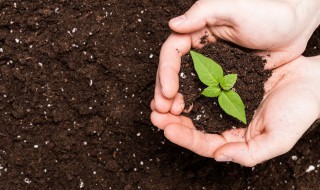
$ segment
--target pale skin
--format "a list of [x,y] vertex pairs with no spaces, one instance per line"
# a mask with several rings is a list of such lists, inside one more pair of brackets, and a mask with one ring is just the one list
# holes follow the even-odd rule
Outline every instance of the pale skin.
[[[164,130],[165,136],[174,143],[191,150],[200,155],[213,158],[219,161],[232,161],[247,166],[252,166],[282,154],[290,150],[303,134],[320,115],[320,98],[316,91],[320,83],[320,57],[307,58],[300,56],[313,32],[320,23],[320,1],[316,0],[299,1],[265,0],[256,1],[246,0],[200,0],[185,14],[170,21],[169,26],[174,32],[163,45],[160,55],[160,61],[158,69],[154,99],[151,103],[152,114],[151,119],[154,125]],[[190,119],[180,115],[184,108],[183,96],[178,93],[179,79],[178,74],[180,67],[181,57],[193,48],[201,48],[200,39],[204,34],[208,36],[208,42],[214,42],[218,39],[226,40],[248,48],[259,50],[257,53],[267,59],[266,69],[273,69],[273,75],[265,85],[265,96],[252,121],[247,128],[227,131],[220,135],[214,134],[206,134],[196,130]]]

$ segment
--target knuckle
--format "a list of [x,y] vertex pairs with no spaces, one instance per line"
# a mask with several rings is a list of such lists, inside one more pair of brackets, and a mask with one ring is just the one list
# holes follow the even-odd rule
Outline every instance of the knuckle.
[[157,121],[157,116],[156,112],[152,112],[150,116],[150,119],[153,125],[157,126],[157,123],[158,119]]
[[205,6],[206,2],[205,0],[199,0],[194,3],[194,7],[198,9],[199,10],[203,10],[204,7],[207,7]]
[[257,165],[258,164],[260,164],[254,160],[250,159],[251,160],[246,160],[242,165],[246,167],[253,167]]
[[247,167],[253,167],[257,165],[259,163],[250,163],[245,166]]

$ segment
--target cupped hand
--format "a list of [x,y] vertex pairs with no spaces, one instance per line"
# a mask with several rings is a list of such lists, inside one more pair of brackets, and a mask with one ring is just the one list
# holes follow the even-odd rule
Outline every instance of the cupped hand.
[[[267,61],[266,68],[271,69],[276,68],[300,56],[304,50],[309,39],[313,32],[320,23],[320,0],[309,0],[305,1],[297,0],[263,0],[259,1],[241,0],[236,1],[232,0],[199,0],[183,15],[170,20],[169,25],[174,32],[166,41],[162,47],[160,55],[160,60],[157,74],[154,101],[155,108],[160,112],[165,113],[171,111],[173,103],[179,87],[179,79],[178,75],[180,68],[181,57],[190,51],[191,47],[196,48],[200,48],[204,46],[203,41],[208,42],[214,42],[218,39],[226,40],[247,48],[258,50],[257,54],[264,56]],[[181,106],[172,109],[180,110]],[[208,36],[205,40],[201,37]],[[175,112],[170,113],[175,114]]]
[[320,115],[320,95],[318,91],[320,84],[320,56],[307,58],[301,56],[295,60],[274,70],[272,75],[265,85],[265,95],[251,122],[247,128],[233,129],[225,132],[220,135],[214,134],[207,134],[197,130],[189,118],[182,116],[177,116],[170,113],[160,113],[154,109],[154,105],[151,106],[154,110],[151,115],[151,119],[154,125],[163,130],[166,137],[172,142],[188,149],[202,156],[214,158],[218,161],[230,161],[238,163],[245,166],[252,166],[285,153],[290,150],[304,133]]

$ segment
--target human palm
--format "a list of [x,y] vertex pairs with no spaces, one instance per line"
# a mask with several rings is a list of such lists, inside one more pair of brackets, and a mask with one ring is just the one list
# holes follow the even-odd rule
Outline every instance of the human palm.
[[320,115],[320,96],[317,89],[320,84],[320,56],[309,58],[301,57],[273,71],[273,74],[265,85],[265,95],[251,122],[247,128],[233,129],[225,132],[220,135],[214,134],[207,134],[197,130],[190,119],[184,116],[177,116],[170,113],[160,113],[151,105],[153,109],[151,119],[154,125],[164,130],[165,135],[170,141],[191,150],[200,155],[214,158],[218,161],[232,161],[247,166],[251,166],[285,153],[290,150],[303,134]]

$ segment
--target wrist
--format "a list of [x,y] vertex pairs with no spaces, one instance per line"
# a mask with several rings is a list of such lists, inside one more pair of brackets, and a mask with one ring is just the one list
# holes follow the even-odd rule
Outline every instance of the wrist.
[[317,21],[317,26],[319,26],[320,24],[320,10],[319,12],[320,8],[320,1],[318,0],[312,0],[315,2],[315,6],[314,6],[316,10],[317,15],[316,13],[317,20],[318,22]]
[[295,11],[296,12],[296,16],[297,22],[301,23],[300,27],[304,27],[304,32],[305,30],[306,34],[311,36],[312,34],[315,30],[320,24],[320,0],[302,0],[304,1],[298,0],[286,0]]

